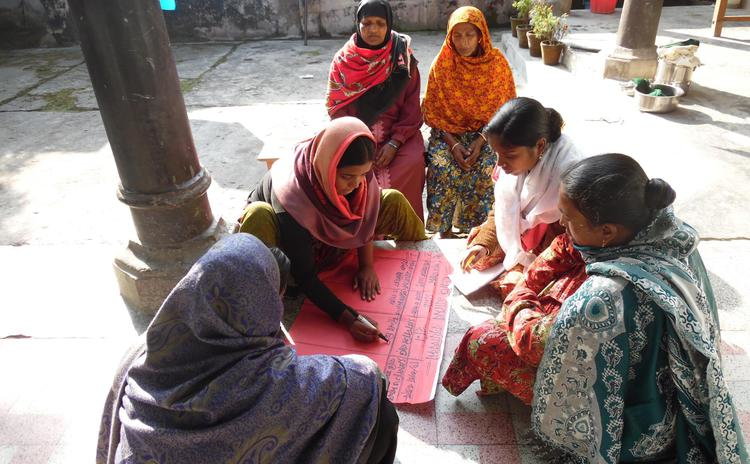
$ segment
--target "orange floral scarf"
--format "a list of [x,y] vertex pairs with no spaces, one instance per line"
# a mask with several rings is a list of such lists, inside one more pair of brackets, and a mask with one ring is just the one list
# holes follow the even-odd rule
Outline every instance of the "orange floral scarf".
[[[454,11],[449,20],[446,37],[439,54],[432,64],[422,108],[425,123],[431,127],[456,134],[480,130],[506,101],[516,96],[515,85],[510,67],[505,57],[498,49],[493,47],[485,18],[481,11],[471,6],[465,6]],[[454,50],[451,38],[453,28],[460,23],[470,23],[479,29],[481,36],[479,43],[480,55],[473,57],[463,57]]]

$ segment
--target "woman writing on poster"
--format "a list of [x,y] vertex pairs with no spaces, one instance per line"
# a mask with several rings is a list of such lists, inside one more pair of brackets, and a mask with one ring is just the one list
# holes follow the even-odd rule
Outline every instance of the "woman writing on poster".
[[338,298],[317,276],[319,271],[334,267],[351,250],[357,250],[358,269],[352,279],[354,288],[359,290],[363,300],[372,301],[380,291],[380,283],[373,266],[373,237],[385,236],[398,240],[422,240],[426,238],[423,224],[402,194],[395,190],[380,189],[372,171],[375,148],[374,138],[363,122],[353,117],[341,117],[334,120],[314,138],[298,145],[294,156],[278,160],[248,197],[248,204],[240,220],[240,231],[255,235],[270,247],[279,246],[291,260],[291,271],[296,283],[309,299],[333,318],[347,327],[355,338],[364,341],[375,341],[379,332],[357,317],[357,313]]

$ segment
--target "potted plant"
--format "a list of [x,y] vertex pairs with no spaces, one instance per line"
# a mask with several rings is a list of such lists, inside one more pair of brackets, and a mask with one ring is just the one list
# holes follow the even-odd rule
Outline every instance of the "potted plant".
[[561,55],[565,47],[562,40],[568,32],[567,15],[563,14],[561,17],[552,16],[544,20],[547,21],[550,32],[546,39],[541,41],[541,49],[543,62],[547,65],[555,65],[559,64]]
[[518,42],[519,48],[529,49],[528,33],[532,27],[528,24],[519,24],[516,29],[517,33]]
[[511,22],[511,32],[513,37],[517,37],[517,26],[523,24],[528,24],[529,20],[529,13],[531,8],[533,4],[533,0],[515,0],[512,4],[512,6],[517,12],[516,16],[511,16],[510,20]]
[[541,57],[541,41],[546,39],[545,32],[546,22],[546,18],[552,14],[552,8],[551,6],[541,2],[536,2],[532,7],[530,11],[530,20],[531,30],[527,31],[527,36],[530,56],[537,57]]

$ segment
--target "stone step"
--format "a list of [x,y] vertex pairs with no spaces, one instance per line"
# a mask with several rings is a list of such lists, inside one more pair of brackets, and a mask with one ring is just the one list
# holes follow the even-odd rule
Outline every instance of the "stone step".
[[531,57],[528,50],[519,47],[517,39],[509,33],[502,33],[500,43],[500,47],[514,70],[514,76],[518,85],[529,85],[541,79],[549,79],[549,71],[553,69],[562,70],[579,78],[584,77],[588,78],[601,77],[603,72],[603,66],[606,53],[594,45],[572,41],[565,41],[566,47],[562,57],[561,62],[558,66],[548,66],[543,64],[541,58]]

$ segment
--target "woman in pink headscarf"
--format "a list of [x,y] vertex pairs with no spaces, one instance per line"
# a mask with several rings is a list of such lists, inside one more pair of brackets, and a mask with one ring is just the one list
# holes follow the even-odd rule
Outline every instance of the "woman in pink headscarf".
[[372,171],[375,146],[373,135],[363,122],[353,116],[334,119],[320,134],[297,145],[295,156],[277,161],[248,198],[248,204],[240,220],[240,231],[253,234],[267,245],[281,248],[291,261],[291,271],[296,283],[309,299],[333,318],[348,327],[354,337],[363,341],[375,341],[378,331],[357,320],[358,313],[339,299],[317,277],[318,271],[334,266],[348,250],[357,249],[359,268],[353,279],[353,285],[365,300],[373,300],[380,291],[380,284],[373,266],[373,237],[383,235],[399,240],[422,240],[426,238],[422,222],[404,196],[396,190],[381,190]]

